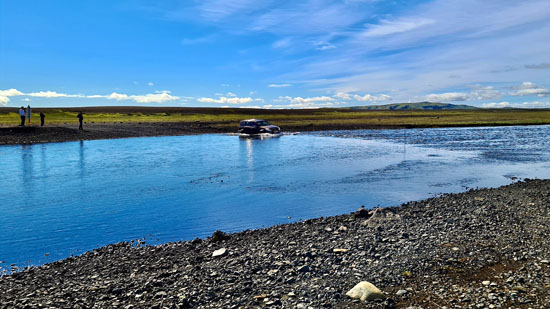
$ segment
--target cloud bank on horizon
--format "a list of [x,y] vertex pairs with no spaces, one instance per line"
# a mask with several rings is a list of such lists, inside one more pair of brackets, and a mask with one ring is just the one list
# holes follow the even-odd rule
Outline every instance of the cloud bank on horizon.
[[543,0],[512,1],[506,0],[423,1],[331,0],[284,1],[266,0],[217,0],[156,2],[146,1],[88,2],[70,1],[50,3],[34,2],[30,5],[16,0],[0,1],[0,106],[77,106],[110,105],[231,106],[269,108],[314,108],[426,101],[459,103],[482,107],[550,107],[550,2]]

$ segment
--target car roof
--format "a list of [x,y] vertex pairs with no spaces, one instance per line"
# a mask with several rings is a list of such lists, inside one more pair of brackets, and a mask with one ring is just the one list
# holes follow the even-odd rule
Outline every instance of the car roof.
[[244,121],[252,122],[255,121],[253,122],[266,121],[262,119],[244,119],[246,120],[241,120],[241,122]]

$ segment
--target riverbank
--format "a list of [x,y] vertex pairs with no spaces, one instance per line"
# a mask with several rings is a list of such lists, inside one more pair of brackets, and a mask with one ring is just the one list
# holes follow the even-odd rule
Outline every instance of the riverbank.
[[400,206],[317,219],[228,235],[218,233],[207,239],[153,246],[125,243],[110,245],[79,256],[33,268],[0,278],[0,308],[48,307],[87,308],[91,307],[152,308],[230,308],[269,307],[302,308],[312,307],[357,308],[364,306],[344,295],[357,283],[364,280],[371,282],[385,293],[387,299],[367,302],[366,306],[371,307],[420,305],[425,308],[453,307],[519,307],[544,308],[550,301],[550,180],[529,180],[494,189],[481,189],[408,203]]
[[[46,116],[46,127],[38,126],[39,114],[33,115],[33,124],[29,127],[18,127],[20,121],[16,108],[0,108],[0,145],[11,144],[23,144],[132,137],[184,135],[208,133],[229,133],[236,132],[240,120],[251,118],[267,119],[287,132],[319,131],[327,130],[388,129],[415,128],[492,126],[537,125],[550,124],[550,110],[505,109],[497,110],[484,109],[464,110],[374,110],[370,111],[337,109],[291,110],[276,110],[229,108],[136,107],[109,106],[105,107],[59,108],[33,108],[34,113],[44,112]],[[76,116],[79,111],[84,111],[84,131],[79,130]]]
[[[84,124],[84,130],[78,130],[78,125],[72,124],[61,126],[48,125],[43,127],[38,126],[12,127],[0,127],[0,145],[14,145],[21,144],[26,145],[30,144],[90,140],[111,139],[137,137],[176,136],[216,133],[236,133],[236,126],[222,126],[218,123],[204,122],[177,122],[123,123]],[[337,130],[393,129],[426,128],[426,126],[398,125],[379,125],[342,123],[340,124],[326,124],[282,127],[287,132],[303,132]],[[471,125],[463,126],[455,125],[442,127],[475,127]]]

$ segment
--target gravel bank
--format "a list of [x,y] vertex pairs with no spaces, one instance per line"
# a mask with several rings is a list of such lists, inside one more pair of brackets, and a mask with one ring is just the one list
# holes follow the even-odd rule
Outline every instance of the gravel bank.
[[[495,189],[481,189],[408,203],[398,207],[360,211],[347,215],[316,219],[227,235],[216,233],[209,239],[152,246],[135,243],[121,243],[107,246],[82,255],[1,277],[0,282],[0,308],[35,308],[40,306],[55,308],[245,308],[259,307],[288,308],[368,308],[421,306],[425,308],[505,308],[514,307],[548,308],[550,298],[550,180],[527,180]],[[384,292],[387,298],[363,303],[349,298],[344,294],[357,283],[364,280],[371,282]]]
[[40,127],[35,125],[23,127],[0,127],[0,145],[19,144],[32,144],[39,143],[105,139],[136,137],[166,136],[185,135],[209,133],[224,133],[225,131],[212,127],[210,123],[200,122],[186,123],[188,122],[167,122],[165,123],[116,123],[94,124],[84,124],[84,130],[78,130],[78,125],[73,124],[69,124],[62,126],[56,126],[48,125],[44,127]]

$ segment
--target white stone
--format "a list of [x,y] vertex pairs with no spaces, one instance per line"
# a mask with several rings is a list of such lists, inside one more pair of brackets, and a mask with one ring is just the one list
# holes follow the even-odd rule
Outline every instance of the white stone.
[[401,296],[407,293],[409,291],[405,290],[399,290],[396,294],[397,296]]
[[483,281],[482,284],[486,286],[490,285],[491,282],[489,281]]
[[333,251],[335,253],[344,253],[349,251],[349,249],[338,248],[334,248]]
[[362,281],[355,286],[349,291],[345,294],[354,299],[360,299],[361,301],[378,299],[381,298],[385,298],[384,293],[371,283],[366,281]]
[[224,256],[227,252],[227,249],[225,248],[220,248],[222,249],[215,250],[212,255],[212,257]]

